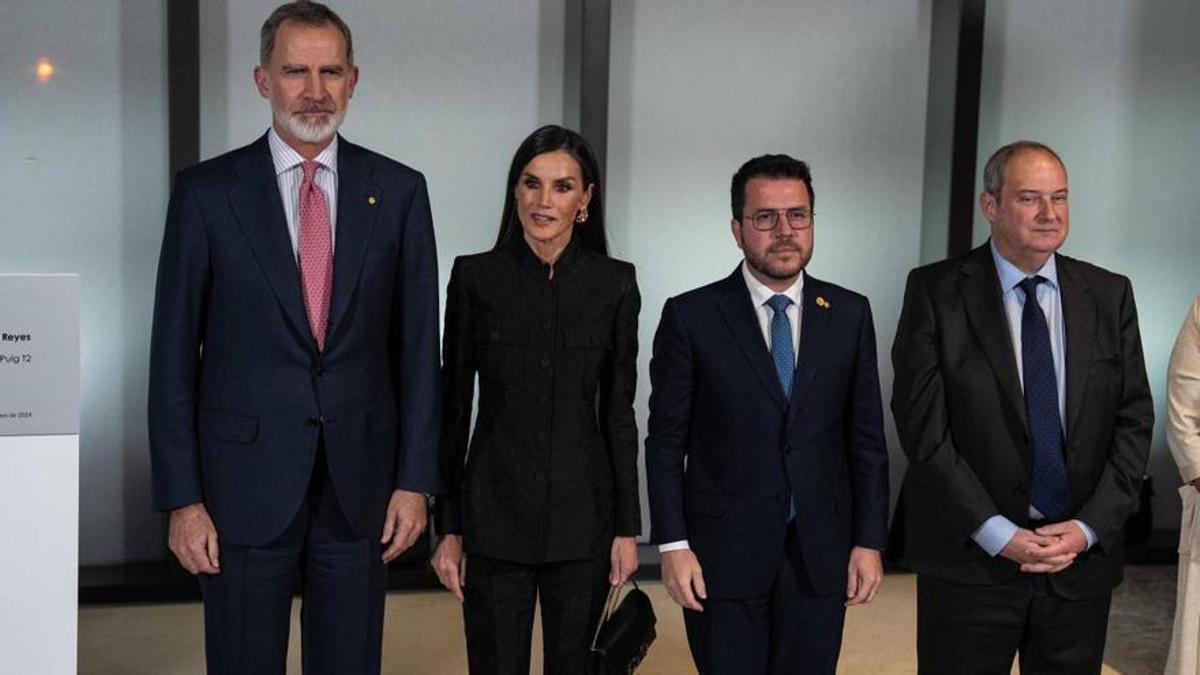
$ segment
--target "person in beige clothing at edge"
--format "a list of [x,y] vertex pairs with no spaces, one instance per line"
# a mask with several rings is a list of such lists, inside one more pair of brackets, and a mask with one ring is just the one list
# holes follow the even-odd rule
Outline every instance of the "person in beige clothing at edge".
[[1200,535],[1200,428],[1200,296],[1196,297],[1181,328],[1173,349],[1168,370],[1167,427],[1168,443],[1185,484],[1178,489],[1182,500],[1177,598],[1172,641],[1165,673],[1176,675],[1200,673],[1200,555],[1200,546],[1195,545]]

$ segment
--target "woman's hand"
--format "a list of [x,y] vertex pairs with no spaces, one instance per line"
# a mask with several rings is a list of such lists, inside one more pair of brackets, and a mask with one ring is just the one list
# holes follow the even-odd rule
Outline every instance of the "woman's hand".
[[459,601],[463,601],[463,589],[466,579],[466,556],[463,550],[461,535],[448,534],[441,536],[432,556],[430,562],[441,583],[456,596]]
[[609,580],[611,585],[618,586],[624,583],[638,568],[638,557],[635,537],[616,536],[613,541],[610,556],[610,571]]

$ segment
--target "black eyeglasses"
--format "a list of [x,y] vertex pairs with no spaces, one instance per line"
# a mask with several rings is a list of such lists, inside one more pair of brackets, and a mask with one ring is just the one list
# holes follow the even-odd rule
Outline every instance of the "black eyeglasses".
[[781,213],[786,218],[790,227],[795,230],[802,230],[812,227],[815,213],[807,208],[800,207],[788,209],[765,209],[757,211],[752,216],[743,216],[750,219],[754,228],[760,231],[772,231],[778,226]]

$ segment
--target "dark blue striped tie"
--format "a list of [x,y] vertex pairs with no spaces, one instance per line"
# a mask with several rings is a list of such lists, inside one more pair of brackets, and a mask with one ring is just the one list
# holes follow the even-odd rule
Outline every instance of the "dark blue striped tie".
[[1024,392],[1032,453],[1033,468],[1030,501],[1034,508],[1048,520],[1058,520],[1067,514],[1070,508],[1069,486],[1063,452],[1064,442],[1058,398],[1056,371],[1051,349],[1049,331],[1045,315],[1037,301],[1036,287],[1047,280],[1039,275],[1018,283],[1025,296],[1022,318],[1022,352]]

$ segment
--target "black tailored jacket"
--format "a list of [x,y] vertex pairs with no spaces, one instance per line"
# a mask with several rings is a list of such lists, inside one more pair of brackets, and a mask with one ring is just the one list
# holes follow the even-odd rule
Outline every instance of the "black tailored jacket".
[[[895,375],[891,404],[903,448],[909,460],[903,489],[904,535],[900,557],[910,570],[963,584],[999,584],[1019,574],[1019,565],[1000,556],[990,557],[970,537],[990,517],[1000,513],[1019,526],[1027,526],[1032,460],[1023,394],[994,261],[987,243],[964,255],[911,271],[892,353]],[[1064,570],[1048,577],[1056,593],[1071,599],[1106,595],[1122,577],[1124,524],[1137,505],[1151,440],[1153,411],[1130,280],[1082,261],[1056,254],[1066,338],[1066,404],[1064,453],[1072,505],[1070,515],[1092,527],[1099,539]]]
[[[550,272],[519,235],[495,250],[456,259],[449,284],[444,331],[443,380],[446,398],[441,457],[447,494],[436,503],[437,527],[442,534],[463,534],[466,552],[528,564],[607,556],[613,537],[640,534],[636,425],[632,408],[636,381],[637,324],[640,302],[633,265],[590,251],[572,240]],[[469,434],[476,373],[479,377],[479,407],[474,433]]]

